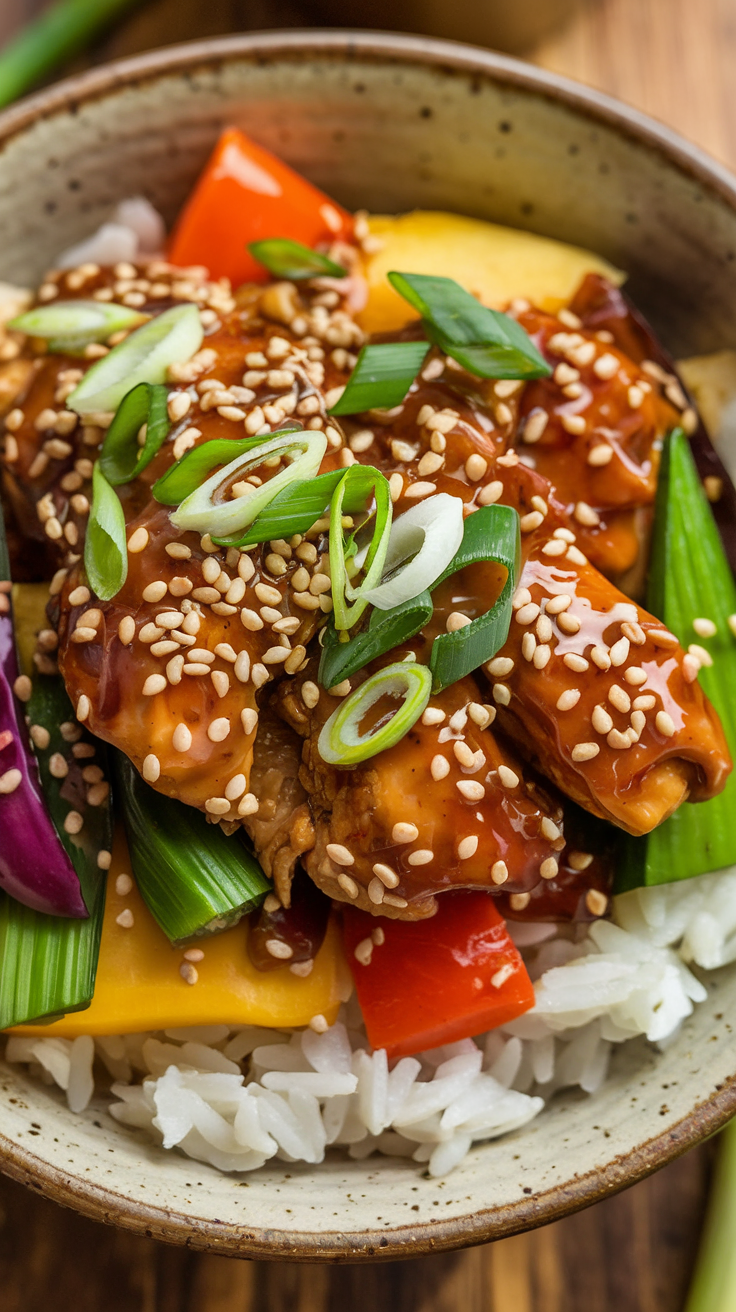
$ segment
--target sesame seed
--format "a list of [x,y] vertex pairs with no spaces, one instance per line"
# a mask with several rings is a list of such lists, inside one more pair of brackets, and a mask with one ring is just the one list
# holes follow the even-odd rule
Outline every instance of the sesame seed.
[[570,546],[565,554],[565,558],[572,563],[579,565],[583,565],[587,564],[587,558],[575,545]]
[[619,361],[617,357],[611,353],[607,352],[597,358],[593,366],[593,371],[598,378],[602,380],[610,380],[618,372],[619,366]]
[[581,694],[580,689],[571,689],[564,690],[558,698],[556,704],[557,709],[561,711],[566,711],[571,709],[577,704],[580,699]]
[[571,595],[567,593],[561,593],[549,599],[546,603],[546,613],[549,614],[557,615],[568,609],[571,604],[573,599]]
[[539,408],[531,411],[527,417],[522,430],[522,440],[528,444],[536,444],[541,438],[547,425],[548,419],[548,413],[544,410]]
[[606,740],[609,746],[615,750],[626,750],[632,745],[627,733],[622,733],[614,727],[609,733]]
[[241,723],[244,731],[248,736],[255,730],[258,720],[258,712],[253,708],[245,708],[240,712]]
[[149,753],[144,759],[142,767],[142,774],[144,779],[150,783],[154,783],[159,779],[161,771],[160,761],[155,754]]
[[432,758],[430,765],[430,770],[433,780],[438,781],[446,777],[450,770],[450,765],[446,758],[439,753]]
[[209,814],[218,815],[225,815],[230,809],[230,802],[224,797],[211,797],[205,800],[205,809]]
[[593,727],[597,732],[604,735],[609,733],[613,727],[613,722],[612,718],[604,706],[599,704],[594,708],[591,719]]
[[580,435],[585,432],[586,426],[585,418],[579,414],[563,413],[560,418],[562,427],[572,435]]
[[576,535],[570,528],[560,527],[555,529],[552,535],[553,539],[565,542],[565,543],[570,544],[574,543],[576,539]]
[[648,634],[649,640],[653,642],[655,646],[662,647],[666,649],[674,647],[678,645],[678,640],[675,635],[664,629],[649,629]]
[[387,893],[384,896],[384,902],[386,905],[393,906],[400,909],[405,909],[408,905],[408,901],[405,899],[397,895]]
[[583,501],[578,501],[574,509],[573,514],[576,521],[585,526],[590,527],[594,527],[600,525],[600,517],[596,511],[587,503]]
[[649,694],[641,695],[634,700],[633,704],[634,710],[641,710],[645,711],[653,709],[656,704],[656,696]]
[[526,909],[530,901],[530,893],[516,893],[510,895],[509,902],[511,909],[517,911],[522,911]]
[[598,744],[590,742],[577,743],[572,750],[571,755],[573,762],[583,762],[594,758],[599,754],[600,748]]
[[342,871],[337,877],[337,883],[347,895],[354,901],[359,895],[359,887],[355,880]]
[[608,464],[612,459],[614,452],[613,447],[604,443],[599,443],[590,449],[587,458],[588,465],[595,467],[602,467]]
[[417,482],[412,484],[406,489],[405,496],[410,499],[418,499],[436,493],[436,484],[429,482]]
[[483,799],[485,795],[485,788],[479,781],[471,780],[461,780],[456,783],[456,786],[461,795],[467,800],[473,802],[477,802]]
[[192,744],[192,735],[190,730],[186,724],[180,722],[176,727],[172,736],[172,745],[177,752],[187,752],[190,748]]
[[526,604],[521,606],[516,612],[516,622],[523,626],[529,625],[535,621],[540,613],[540,606],[536,603],[531,601]]
[[129,875],[125,873],[121,873],[116,877],[115,886],[116,893],[120,896],[126,896],[132,891],[133,885],[133,881]]
[[631,714],[631,725],[638,739],[643,731],[646,723],[646,718],[645,713],[641,710],[634,710]]
[[232,777],[228,782],[225,788],[225,797],[231,802],[239,799],[246,790],[247,782],[245,775],[242,772]]
[[478,495],[477,501],[479,505],[483,506],[497,503],[503,492],[503,483],[496,479],[482,488]]
[[460,860],[465,860],[473,857],[477,851],[479,840],[477,835],[471,835],[462,839],[457,846],[457,854]]
[[547,857],[540,865],[540,874],[544,880],[549,880],[554,878],[558,875],[559,868],[557,860],[552,857]]
[[427,849],[420,849],[409,854],[407,860],[409,865],[414,866],[420,866],[428,864],[434,860],[434,852]]
[[544,515],[540,512],[536,510],[522,516],[520,520],[520,525],[521,531],[525,533],[533,531],[541,525],[544,519]]
[[19,768],[11,768],[0,775],[0,795],[9,795],[17,789],[22,780],[22,774]]
[[606,671],[611,668],[611,659],[608,651],[605,647],[599,646],[594,646],[591,651],[591,658],[594,664],[601,670]]
[[[505,684],[499,683],[493,686],[492,694],[494,701],[499,705],[508,706],[511,700],[511,691]],[[535,665],[536,663],[536,653],[535,651]],[[542,650],[539,647],[537,651]]]
[[355,859],[353,855],[344,845],[335,843],[328,843],[326,846],[327,855],[337,864],[344,866],[349,866],[354,864]]
[[532,658],[533,664],[536,669],[541,670],[545,668],[551,657],[551,647],[547,644],[541,644],[536,647]]
[[154,603],[159,602],[166,595],[167,589],[167,584],[162,580],[158,580],[151,583],[144,588],[142,594],[143,600],[147,602]]
[[711,638],[715,636],[717,632],[717,626],[711,619],[700,617],[693,620],[693,629],[698,636],[705,638]]
[[163,691],[166,687],[167,680],[161,674],[151,674],[145,681],[142,690],[143,696],[153,696]]
[[[401,844],[413,842],[418,838],[419,831],[416,825],[410,822],[398,822],[393,826],[391,835],[393,843],[401,843]],[[374,865],[374,873],[380,873]]]
[[608,903],[608,899],[603,893],[596,889],[589,889],[586,894],[585,902],[587,908],[592,915],[597,916],[602,916],[607,909]]
[[79,833],[83,826],[83,817],[77,810],[70,810],[67,814],[64,820],[63,825],[65,832],[71,835],[75,835]]
[[149,534],[146,528],[139,526],[131,535],[127,542],[127,549],[130,554],[136,554],[142,552],[148,544],[149,540]]
[[[377,863],[372,866],[373,873],[385,887],[391,889],[396,887],[399,883],[399,876],[392,868],[383,863]],[[410,839],[406,841],[414,841]]]
[[485,476],[488,468],[488,462],[484,457],[477,453],[472,453],[465,462],[465,472],[468,479],[472,482],[476,482]]
[[548,817],[544,816],[541,821],[540,826],[540,834],[551,842],[558,840],[561,836],[561,831],[557,825]]
[[332,686],[328,691],[330,696],[343,697],[348,695],[351,690],[351,685],[349,679],[344,679],[339,683]]
[[538,619],[535,628],[536,636],[541,643],[545,643],[549,642],[553,635],[553,626],[551,621],[546,614],[541,614]]
[[188,961],[183,961],[179,967],[179,974],[187,985],[194,986],[198,981],[199,975],[195,965]]
[[709,652],[704,648],[698,644],[693,644],[688,645],[688,654],[692,655],[699,661],[700,665],[709,668],[713,665],[713,659]]
[[91,711],[91,701],[87,695],[81,694],[78,700],[76,710],[76,719],[83,723],[88,717]]
[[588,868],[592,863],[594,859],[593,854],[576,850],[572,850],[567,855],[567,863],[570,868],[577,872],[581,872]]
[[491,878],[495,885],[500,885],[507,881],[509,874],[507,864],[502,860],[498,860],[491,866]]
[[628,713],[631,705],[630,697],[620,685],[613,683],[608,692],[608,700],[616,709],[623,713]]
[[663,737],[672,737],[675,733],[675,726],[671,716],[664,710],[658,712],[655,719],[655,724],[658,731]]
[[211,721],[207,729],[207,735],[210,741],[217,743],[224,741],[229,735],[231,726],[230,721],[227,717],[219,717]]
[[489,661],[486,667],[488,673],[494,677],[503,677],[511,673],[514,668],[514,660],[508,657],[498,656]]
[[687,683],[691,683],[695,681],[701,668],[700,663],[695,656],[690,653],[686,653],[683,658],[682,665],[682,669],[684,678]]
[[517,589],[512,598],[512,606],[514,610],[518,610],[529,604],[532,600],[531,592],[526,587],[521,587]]
[[427,707],[422,716],[422,723],[426,726],[433,726],[442,723],[446,717],[446,713],[439,708],[433,707]]
[[446,624],[446,631],[451,634],[472,623],[471,619],[463,613],[454,611],[447,617]]
[[116,923],[122,928],[128,929],[133,927],[134,923],[134,916],[130,908],[124,908],[116,918]]
[[72,606],[85,605],[90,599],[91,594],[87,587],[80,585],[72,590],[69,594],[68,601]]
[[522,655],[528,662],[533,659],[537,644],[536,639],[533,633],[528,631],[523,634],[521,647],[522,651]]
[[384,886],[378,878],[374,877],[368,884],[367,890],[370,901],[376,905],[380,905],[383,901],[384,897]]
[[519,776],[509,767],[503,764],[498,766],[498,777],[503,787],[510,789],[517,787],[520,781]]
[[238,805],[238,815],[242,817],[258,813],[259,808],[259,802],[255,795],[249,792],[242,797]]
[[468,705],[468,713],[470,718],[476,725],[482,729],[487,727],[495,716],[495,709],[483,704],[473,702]]
[[553,557],[557,557],[563,555],[567,548],[565,540],[553,540],[547,542],[542,549],[542,554]]

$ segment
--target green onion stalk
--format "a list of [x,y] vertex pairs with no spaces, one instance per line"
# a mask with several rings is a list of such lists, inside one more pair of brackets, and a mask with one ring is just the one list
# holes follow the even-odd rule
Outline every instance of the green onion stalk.
[[142,0],[58,0],[54,4],[18,34],[0,54],[0,107],[7,105],[26,93],[61,65],[81,52],[116,20],[138,4]]
[[722,1132],[719,1138],[720,1147],[714,1182],[711,1190],[707,1214],[696,1265],[684,1312],[732,1312],[736,1305],[736,1191],[736,1121],[732,1121]]

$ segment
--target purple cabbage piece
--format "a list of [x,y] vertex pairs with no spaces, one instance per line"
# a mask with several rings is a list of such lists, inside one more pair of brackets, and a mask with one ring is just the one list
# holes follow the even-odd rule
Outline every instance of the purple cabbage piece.
[[45,804],[36,760],[29,743],[21,705],[14,696],[13,687],[19,674],[12,619],[9,594],[3,592],[0,598],[0,778],[17,769],[21,776],[19,784],[9,793],[0,792],[0,887],[18,901],[35,910],[57,916],[85,918],[88,914],[83,900],[77,875],[55,829]]

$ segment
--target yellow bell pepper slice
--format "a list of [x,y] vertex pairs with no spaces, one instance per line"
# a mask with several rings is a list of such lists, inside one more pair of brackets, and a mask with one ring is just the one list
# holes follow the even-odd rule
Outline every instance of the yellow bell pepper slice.
[[[248,926],[244,923],[198,943],[205,956],[196,966],[196,983],[187,983],[179,969],[185,963],[184,950],[173,948],[147,909],[135,885],[126,895],[116,891],[116,877],[131,870],[124,834],[119,827],[113,850],[94,999],[86,1010],[70,1013],[49,1025],[23,1025],[9,1032],[21,1035],[75,1037],[82,1034],[105,1035],[214,1024],[245,1025],[285,1028],[306,1026],[314,1015],[321,1014],[331,1024],[351,987],[337,923],[332,919],[310,975],[304,978],[294,975],[286,965],[264,973],[255,969],[247,953]],[[129,929],[117,922],[123,912],[132,912],[133,924]]]
[[394,331],[417,316],[387,281],[387,272],[397,270],[453,278],[490,308],[502,310],[515,298],[522,297],[543,309],[555,312],[568,303],[586,273],[597,272],[619,285],[625,276],[601,257],[590,251],[532,233],[449,213],[430,211],[416,211],[397,216],[373,215],[368,220],[371,237],[380,239],[381,248],[364,259],[369,293],[367,305],[357,318],[366,332]]

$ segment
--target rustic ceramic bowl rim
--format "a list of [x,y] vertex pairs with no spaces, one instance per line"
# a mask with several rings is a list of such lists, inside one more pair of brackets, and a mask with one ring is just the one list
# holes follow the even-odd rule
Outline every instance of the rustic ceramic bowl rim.
[[[714,1095],[662,1134],[643,1141],[633,1152],[548,1190],[510,1204],[442,1222],[396,1227],[389,1233],[371,1229],[348,1235],[336,1231],[316,1233],[245,1227],[180,1214],[161,1207],[134,1202],[115,1191],[59,1170],[32,1152],[0,1134],[0,1170],[43,1195],[90,1218],[118,1225],[137,1234],[226,1255],[278,1260],[325,1261],[389,1260],[483,1243],[549,1223],[636,1183],[718,1130],[736,1113],[736,1074],[724,1082]],[[348,60],[355,56],[381,63],[425,64],[447,73],[476,74],[563,104],[645,146],[736,211],[736,178],[723,166],[662,124],[602,93],[507,56],[449,41],[384,33],[329,30],[294,30],[252,34],[185,43],[118,61],[61,82],[30,97],[0,114],[0,149],[32,125],[127,86],[247,58],[257,61],[309,59],[314,56]]]

